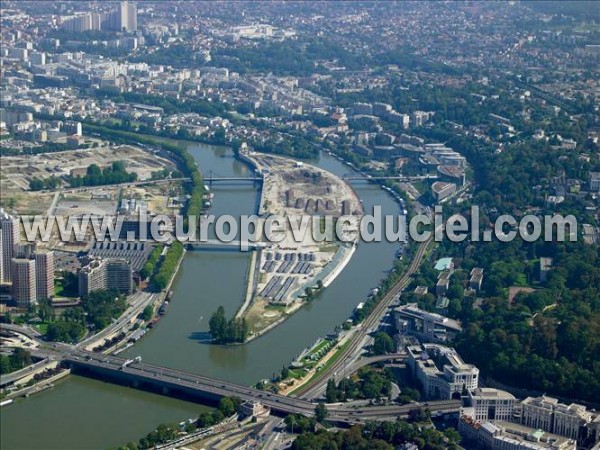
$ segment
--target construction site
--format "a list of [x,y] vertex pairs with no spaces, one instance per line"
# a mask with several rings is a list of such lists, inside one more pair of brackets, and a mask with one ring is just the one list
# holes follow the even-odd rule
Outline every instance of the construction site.
[[[331,283],[347,263],[354,252],[355,242],[348,236],[342,241],[335,234],[335,221],[343,216],[357,227],[363,212],[362,203],[348,184],[329,172],[308,164],[277,156],[255,153],[242,155],[249,160],[263,176],[263,186],[258,215],[263,218],[274,215],[286,218],[286,222],[278,230],[272,230],[277,237],[276,242],[266,242],[266,247],[254,254],[248,277],[249,287],[245,304],[237,314],[247,319],[252,336],[257,336],[275,326],[303,305],[309,299]],[[301,224],[304,219],[308,224],[303,233],[298,233],[298,228],[292,224]],[[325,234],[325,239],[319,238],[318,233]]]

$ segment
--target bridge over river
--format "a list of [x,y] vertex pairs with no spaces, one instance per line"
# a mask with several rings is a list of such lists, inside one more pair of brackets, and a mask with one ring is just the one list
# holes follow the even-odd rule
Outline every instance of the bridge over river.
[[[131,386],[135,388],[152,390],[170,396],[176,396],[203,402],[215,403],[223,396],[235,396],[244,401],[257,401],[269,407],[273,413],[280,415],[295,413],[310,416],[314,415],[316,403],[299,398],[289,397],[187,372],[154,365],[135,360],[129,360],[114,356],[84,351],[62,345],[59,349],[63,352],[61,358],[75,373]],[[398,417],[407,417],[410,411],[419,406],[428,408],[432,414],[441,413],[458,413],[461,402],[454,400],[434,401],[420,404],[359,407],[352,407],[342,404],[328,404],[329,415],[328,420],[342,424],[351,424],[363,422],[367,420],[394,420]]]

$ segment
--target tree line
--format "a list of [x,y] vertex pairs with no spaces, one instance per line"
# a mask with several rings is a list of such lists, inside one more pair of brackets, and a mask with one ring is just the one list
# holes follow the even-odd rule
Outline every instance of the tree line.
[[89,186],[95,186],[133,182],[137,180],[137,174],[134,172],[127,172],[124,163],[121,161],[116,161],[111,164],[111,166],[102,169],[96,164],[91,164],[86,170],[86,175],[83,177],[79,175],[69,177],[69,182],[72,187]]
[[211,336],[214,342],[219,344],[234,343],[244,343],[248,335],[248,327],[245,318],[232,318],[227,320],[225,316],[225,311],[222,305],[214,312],[209,322]]
[[[184,248],[182,243],[178,241],[174,241],[169,247],[165,256],[158,264],[158,268],[154,272],[151,278],[151,286],[154,290],[159,291],[165,289],[173,275],[182,256],[183,256]],[[155,249],[153,253],[157,250]]]

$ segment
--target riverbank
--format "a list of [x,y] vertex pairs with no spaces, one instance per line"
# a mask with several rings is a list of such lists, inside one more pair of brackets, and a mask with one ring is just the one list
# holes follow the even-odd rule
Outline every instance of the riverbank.
[[[277,237],[267,242],[251,259],[244,302],[235,315],[245,318],[250,331],[249,342],[271,330],[304,305],[308,299],[331,284],[347,265],[355,251],[355,242],[339,242],[334,233],[333,219],[328,225],[325,216],[334,219],[344,216],[357,226],[363,213],[362,205],[355,191],[345,182],[326,170],[301,162],[278,156],[251,152],[243,149],[239,153],[239,159],[253,167],[264,178],[259,203],[258,214],[265,225],[267,217],[276,215],[290,220],[271,231]],[[301,226],[308,217],[310,223],[301,233],[297,233],[296,227]],[[314,238],[319,233],[324,233],[323,238]]]

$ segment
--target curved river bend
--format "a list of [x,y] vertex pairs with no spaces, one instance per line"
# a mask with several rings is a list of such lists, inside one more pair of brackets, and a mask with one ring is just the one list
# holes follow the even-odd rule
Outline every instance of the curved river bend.
[[[306,347],[348,318],[354,308],[385,275],[392,266],[397,244],[379,243],[360,244],[351,260],[344,270],[321,295],[272,331],[246,345],[229,347],[209,345],[209,317],[222,304],[228,316],[233,315],[243,300],[250,253],[193,251],[187,252],[175,281],[173,300],[166,315],[155,329],[122,355],[129,357],[141,355],[144,361],[194,372],[247,385],[251,385],[278,372]],[[194,417],[207,407],[92,380],[72,376],[52,389],[2,408],[0,422],[2,431],[1,444],[2,449],[105,448],[139,439],[161,423]],[[228,214],[237,216],[255,213],[258,197],[256,188],[246,184],[214,184],[215,197],[211,215]],[[234,159],[231,149],[194,143],[189,149],[203,172],[213,171],[214,176],[248,176],[253,169]],[[353,186],[364,203],[365,213],[371,213],[373,205],[381,205],[383,214],[398,214],[398,204],[379,187],[362,182]],[[332,157],[324,155],[315,164],[339,176],[351,172],[347,167]]]

